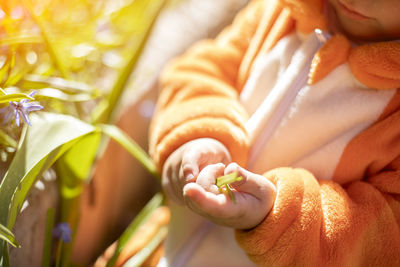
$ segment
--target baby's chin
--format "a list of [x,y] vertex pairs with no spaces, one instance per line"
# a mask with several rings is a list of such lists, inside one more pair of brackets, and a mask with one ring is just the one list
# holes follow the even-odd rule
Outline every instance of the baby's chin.
[[334,34],[339,33],[344,35],[350,40],[355,43],[375,42],[380,41],[389,41],[393,40],[400,39],[400,29],[396,32],[387,32],[383,31],[382,27],[373,19],[363,21],[359,21],[353,20],[345,16],[341,16],[329,3],[325,9],[325,15],[328,22],[328,28],[330,32]]

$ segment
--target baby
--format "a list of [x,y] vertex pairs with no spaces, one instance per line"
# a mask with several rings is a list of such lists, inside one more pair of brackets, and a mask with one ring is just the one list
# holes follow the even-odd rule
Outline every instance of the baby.
[[[192,211],[217,224],[236,229],[236,240],[252,261],[262,266],[362,266],[367,265],[400,266],[400,90],[400,34],[400,0],[261,0],[251,2],[235,21],[214,40],[204,41],[170,64],[161,78],[162,90],[151,129],[150,153],[162,172],[163,187],[168,196],[177,203],[184,204]],[[244,179],[231,184],[236,201],[218,191],[216,177],[236,172]],[[201,266],[199,262],[191,262],[190,266]],[[232,259],[242,256],[231,253]],[[185,225],[185,218],[181,218],[181,225]],[[174,265],[173,259],[166,263]],[[213,259],[209,258],[212,267]]]

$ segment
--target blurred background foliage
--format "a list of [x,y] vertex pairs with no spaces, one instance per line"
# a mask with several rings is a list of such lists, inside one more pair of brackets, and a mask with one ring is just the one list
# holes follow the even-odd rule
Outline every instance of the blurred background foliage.
[[[87,184],[94,160],[102,150],[104,139],[99,137],[101,132],[113,138],[142,163],[149,172],[157,176],[153,165],[145,153],[127,136],[113,125],[116,109],[145,42],[150,29],[159,12],[166,2],[170,5],[177,4],[178,0],[167,1],[161,0],[0,0],[0,95],[4,97],[16,94],[28,94],[35,90],[35,101],[39,102],[47,113],[59,115],[44,115],[31,127],[18,127],[14,121],[4,122],[0,126],[0,152],[1,166],[0,205],[0,239],[1,265],[9,265],[8,245],[4,247],[5,241],[14,246],[19,246],[13,235],[13,227],[17,214],[38,176],[49,168],[54,168],[59,178],[62,211],[59,220],[68,222],[74,230],[77,220],[77,204],[82,187]],[[70,249],[59,242],[55,253],[52,243],[51,230],[57,220],[55,212],[49,209],[44,248],[44,264],[69,265]],[[39,146],[47,141],[55,143],[43,146],[40,152],[27,148],[30,142]],[[0,103],[1,116],[4,117],[9,105],[6,100]],[[81,127],[81,133],[75,133],[75,139],[71,139],[72,133],[77,127]],[[79,192],[71,195],[62,192]]]
[[[0,64],[1,68],[0,72],[1,88],[17,86],[22,90],[26,89],[55,87],[66,95],[62,95],[58,92],[48,90],[37,95],[45,97],[57,96],[48,105],[57,112],[71,114],[71,110],[82,119],[89,120],[88,114],[93,105],[75,106],[75,102],[91,99],[96,99],[100,96],[99,91],[106,92],[110,91],[116,80],[118,73],[126,64],[133,50],[142,37],[142,32],[147,25],[139,22],[146,20],[146,14],[141,12],[149,1],[119,0],[23,0],[2,0],[0,6],[0,43],[1,47]],[[54,76],[65,79],[45,79]],[[59,100],[65,100],[60,106]]]

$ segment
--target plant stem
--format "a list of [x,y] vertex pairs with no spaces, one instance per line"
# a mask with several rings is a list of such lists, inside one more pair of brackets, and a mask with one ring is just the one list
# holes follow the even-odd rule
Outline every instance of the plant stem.
[[53,231],[55,217],[54,213],[54,208],[50,208],[47,210],[46,221],[45,238],[43,247],[42,262],[42,267],[49,267],[51,263],[52,242],[52,229]]

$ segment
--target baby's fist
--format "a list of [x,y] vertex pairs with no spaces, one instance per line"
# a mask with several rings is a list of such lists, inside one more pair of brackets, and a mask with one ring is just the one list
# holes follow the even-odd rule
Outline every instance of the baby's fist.
[[[264,177],[246,170],[235,163],[232,163],[226,167],[222,164],[213,164],[206,167],[199,173],[196,182],[186,184],[183,191],[186,204],[195,212],[207,218],[216,223],[238,229],[250,229],[258,225],[267,216],[273,205],[276,193],[275,186]],[[236,171],[243,179],[231,184],[236,202],[230,199],[228,195],[219,193],[215,183],[217,177],[228,174]]]

